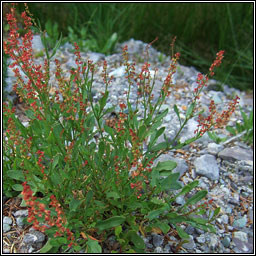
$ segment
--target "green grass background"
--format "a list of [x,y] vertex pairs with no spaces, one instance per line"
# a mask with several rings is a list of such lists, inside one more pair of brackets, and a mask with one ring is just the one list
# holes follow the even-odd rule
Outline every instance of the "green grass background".
[[[118,42],[122,42],[131,38],[144,41],[149,43],[157,37],[158,41],[154,43],[154,47],[165,54],[170,55],[170,44],[173,36],[177,36],[176,45],[176,51],[181,51],[181,58],[180,63],[184,65],[196,67],[200,71],[206,73],[214,58],[216,53],[220,50],[225,50],[225,57],[223,63],[216,73],[215,79],[221,81],[222,83],[241,90],[253,90],[253,3],[245,3],[28,3],[29,9],[40,22],[44,29],[48,21],[48,27],[55,27],[51,33],[54,40],[62,33],[63,37],[77,39],[82,37],[91,39],[89,45],[94,46],[93,50],[100,52],[115,31],[118,36]],[[17,7],[20,12],[24,10],[24,6],[21,2]],[[68,26],[73,29],[72,36]],[[111,53],[112,48],[108,53]]]

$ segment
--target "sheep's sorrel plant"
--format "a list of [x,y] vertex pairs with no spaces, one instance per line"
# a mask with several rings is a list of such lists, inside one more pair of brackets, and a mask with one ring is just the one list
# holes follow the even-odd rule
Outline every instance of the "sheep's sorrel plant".
[[[193,193],[198,181],[182,186],[178,181],[180,175],[171,171],[178,165],[172,161],[162,162],[153,167],[154,160],[167,151],[180,148],[196,140],[211,129],[224,126],[235,109],[238,97],[231,102],[227,111],[217,113],[213,100],[209,106],[210,116],[203,118],[197,106],[197,101],[208,80],[213,74],[214,67],[219,65],[223,57],[223,51],[219,52],[207,75],[199,74],[197,79],[198,87],[193,91],[192,100],[184,119],[180,118],[178,107],[174,104],[174,109],[180,121],[180,128],[174,140],[158,143],[158,137],[164,133],[165,128],[161,127],[163,118],[169,110],[161,111],[162,105],[171,92],[172,85],[172,76],[175,72],[179,54],[173,55],[168,74],[164,82],[158,100],[152,101],[155,77],[151,78],[147,61],[140,72],[136,73],[134,64],[128,63],[127,46],[123,50],[124,63],[129,84],[126,95],[126,101],[119,104],[118,119],[110,128],[104,121],[105,117],[116,109],[106,108],[111,80],[107,72],[107,63],[103,62],[102,73],[105,88],[99,101],[95,102],[92,96],[92,90],[96,65],[89,61],[83,64],[77,43],[75,43],[77,68],[71,71],[70,80],[65,80],[59,61],[55,59],[56,68],[55,72],[56,82],[54,94],[50,94],[49,82],[50,76],[50,59],[55,55],[59,41],[52,52],[48,51],[44,32],[40,31],[45,48],[46,58],[44,65],[36,65],[32,51],[32,33],[31,28],[34,21],[27,8],[21,15],[24,20],[26,33],[20,40],[15,17],[15,4],[7,16],[10,27],[9,37],[4,44],[4,50],[13,60],[12,67],[17,79],[14,89],[26,106],[25,114],[30,120],[28,126],[24,125],[15,114],[15,108],[11,102],[4,103],[4,127],[5,131],[4,148],[4,184],[13,184],[12,188],[20,192],[23,202],[28,208],[28,222],[33,224],[34,228],[46,233],[49,240],[40,252],[56,252],[60,250],[68,252],[84,251],[98,253],[102,251],[109,236],[114,235],[116,239],[116,245],[112,252],[144,252],[145,245],[141,236],[145,236],[149,232],[161,232],[165,234],[175,229],[180,237],[185,239],[189,237],[180,226],[181,222],[208,231],[215,232],[211,223],[221,210],[210,206],[211,200],[202,204],[197,203],[207,196],[207,191],[203,190]],[[174,144],[189,119],[198,116],[198,128],[195,132],[194,137],[181,144]],[[130,92],[137,89],[137,102],[132,106],[130,102]],[[181,195],[185,196],[185,204],[176,206],[175,199]],[[26,74],[26,79],[23,79],[16,65]]]

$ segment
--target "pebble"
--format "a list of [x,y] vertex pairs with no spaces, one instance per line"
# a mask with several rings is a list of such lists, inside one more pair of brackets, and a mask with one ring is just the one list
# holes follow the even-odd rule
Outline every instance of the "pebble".
[[187,240],[189,241],[185,243],[181,246],[184,248],[188,250],[191,250],[195,248],[196,246],[195,241],[194,243],[194,239],[192,235],[189,235],[190,238],[189,239],[185,239],[183,240]]
[[231,239],[227,236],[226,235],[222,241],[223,246],[227,248],[228,247],[230,246]]
[[[208,253],[213,251],[220,253],[230,253],[231,249],[238,253],[248,253],[252,250],[248,236],[253,234],[252,225],[244,232],[247,221],[247,216],[241,212],[231,225],[229,218],[240,205],[240,194],[245,197],[253,195],[253,173],[254,169],[252,148],[239,141],[223,145],[214,143],[205,133],[198,141],[194,142],[199,149],[192,148],[188,145],[182,149],[189,154],[189,166],[183,154],[175,155],[172,151],[162,155],[154,162],[153,167],[160,161],[172,160],[177,162],[177,167],[172,171],[180,173],[184,185],[192,182],[195,178],[199,180],[199,187],[208,191],[208,199],[212,198],[216,204],[221,207],[221,212],[217,218],[218,226],[213,224],[216,229],[216,235],[190,226],[183,227],[190,237],[189,242],[182,245],[187,251],[180,251],[180,253]],[[108,106],[117,106],[120,100],[125,99],[124,91],[128,89],[128,84],[125,78],[125,69],[119,64],[122,60],[122,47],[128,45],[128,55],[130,62],[135,61],[137,71],[141,68],[145,59],[143,52],[147,44],[138,40],[130,39],[130,40],[117,45],[113,54],[108,56],[98,53],[87,52],[81,54],[83,62],[90,59],[95,63],[101,64],[104,59],[108,62],[108,70],[114,78],[109,88],[109,95]],[[178,106],[181,119],[185,120],[186,110],[191,100],[191,92],[197,85],[196,81],[199,71],[192,67],[188,67],[178,64],[177,72],[173,77],[174,88],[181,84],[188,84],[184,87],[173,91],[161,108],[161,112],[168,108],[168,112],[163,121],[166,128],[165,132],[168,140],[172,141],[180,127],[179,119],[173,109],[174,103]],[[218,111],[222,111],[229,101],[228,97],[234,93],[239,96],[247,111],[253,108],[253,101],[245,101],[245,93],[223,84],[223,92],[213,91],[219,81],[211,79],[205,92],[202,92],[201,102],[202,108],[206,110],[203,115],[207,114],[209,103],[212,98],[216,102]],[[155,66],[159,68],[155,85],[154,93],[155,97],[151,102],[156,102],[160,94],[160,89],[168,72],[170,57],[164,55],[163,62],[159,63],[160,53],[150,46],[149,51],[149,58],[151,77]],[[75,47],[67,42],[56,53],[66,78],[70,76],[69,70],[76,67],[75,57],[72,51]],[[31,253],[40,248],[47,237],[42,233],[32,229],[23,236],[24,246],[20,246],[22,253]],[[156,253],[172,253],[173,242],[164,243],[164,236],[160,234],[153,234],[144,239],[147,249]],[[193,136],[198,124],[196,118],[191,118],[181,133],[179,138],[182,143]],[[102,66],[94,75],[95,81],[92,96],[97,102],[105,86],[101,77]],[[18,226],[22,226],[22,219],[28,216],[28,210],[20,210],[12,213]],[[8,69],[7,86],[6,91],[12,96],[12,86],[15,80],[14,72]],[[3,231],[8,232],[13,224],[5,215],[3,221]],[[36,51],[42,51],[42,44],[36,35],[32,41]],[[231,120],[234,124],[243,120],[239,111],[235,111],[234,115]],[[136,87],[131,87],[131,102],[136,102]],[[248,219],[253,220],[253,211],[252,204],[248,204]],[[176,203],[183,205],[185,201],[185,196],[176,197]],[[54,72],[56,67],[53,61],[49,71]],[[158,143],[165,141],[163,135],[158,139]],[[40,57],[35,60],[39,63],[43,63],[43,59]],[[50,84],[55,84],[55,78],[50,78]],[[218,137],[225,137],[229,135],[224,132]],[[232,233],[235,229],[234,236],[231,241]],[[25,75],[21,72],[22,77],[26,80]],[[103,248],[104,252],[108,253],[107,249]],[[229,188],[235,188],[235,192]],[[227,224],[227,230],[223,225]],[[170,238],[176,241],[175,237]],[[141,62],[137,62],[139,57]],[[140,113],[142,109],[140,104]]]
[[27,217],[28,215],[28,210],[19,210],[13,213],[15,214],[12,214],[16,217],[20,217],[18,216],[23,217]]
[[205,243],[205,235],[201,235],[196,238],[197,242],[201,243],[201,244]]
[[248,238],[247,233],[241,231],[238,231],[233,233],[234,234],[234,238],[236,238],[244,242],[248,242]]
[[11,226],[8,224],[3,224],[3,231],[4,233],[10,231],[11,230]]
[[42,232],[38,231],[35,231],[33,230],[28,233],[24,235],[23,242],[26,244],[30,244],[43,242],[45,240],[45,236]]
[[209,246],[211,250],[215,251],[215,250],[217,247],[219,241],[217,236],[214,234],[210,237],[210,239]]
[[238,219],[234,221],[233,226],[236,228],[242,228],[246,226],[247,220],[247,216],[245,215],[244,214],[243,218]]
[[17,217],[16,220],[17,225],[22,228],[24,225],[24,221],[23,223],[24,218],[22,217]]
[[156,247],[154,251],[156,253],[163,253],[164,252],[162,247]]
[[253,161],[253,152],[252,150],[244,149],[238,146],[233,146],[235,147],[227,148],[226,148],[220,152],[219,152],[218,156],[223,159],[231,161],[242,160],[246,160]]
[[219,170],[216,159],[215,157],[209,154],[206,154],[196,159],[194,162],[196,173],[204,176],[210,179],[211,180],[218,180],[219,178]]
[[12,223],[12,219],[10,217],[6,217],[6,215],[3,219],[3,224],[6,224],[11,225]]
[[153,243],[155,247],[158,247],[162,245],[164,241],[162,237],[162,236],[155,234],[153,234]]
[[214,143],[209,143],[207,149],[210,154],[216,155],[221,151],[225,148],[223,147],[225,146]]

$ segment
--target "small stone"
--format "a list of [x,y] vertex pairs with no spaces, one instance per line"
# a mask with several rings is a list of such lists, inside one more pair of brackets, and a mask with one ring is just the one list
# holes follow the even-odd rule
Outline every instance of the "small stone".
[[222,241],[223,246],[227,248],[228,247],[230,246],[231,239],[227,236],[226,235]]
[[224,224],[228,224],[229,220],[229,219],[228,215],[225,214],[220,217],[222,221]]
[[24,235],[23,242],[27,244],[37,243],[42,242],[45,240],[45,236],[42,232],[36,231],[31,231],[31,232]]
[[185,202],[184,196],[178,196],[175,201],[177,204],[184,205],[186,201]]
[[200,235],[205,233],[205,231],[201,229],[197,228],[195,228],[196,233]]
[[237,220],[234,221],[233,226],[236,228],[242,228],[246,226],[247,222],[247,216],[245,215],[244,214],[243,218],[241,218]]
[[34,52],[39,52],[44,50],[44,45],[42,43],[40,35],[34,35],[32,41],[32,48]]
[[27,217],[28,215],[28,210],[19,210],[17,211],[13,214],[15,217],[21,216],[19,217]]
[[10,231],[11,229],[10,225],[8,224],[3,224],[3,231],[4,233]]
[[171,249],[170,245],[168,243],[164,248],[164,252],[162,253],[170,253]]
[[235,253],[249,253],[253,252],[253,244],[248,243],[243,241],[239,239],[234,237],[232,240],[232,243],[236,246],[233,249]]
[[120,67],[109,73],[109,77],[113,76],[114,77],[122,77],[125,73],[125,67],[123,66],[121,67]]
[[3,224],[7,224],[11,225],[12,223],[12,219],[9,217],[5,216],[3,219]]
[[196,159],[194,162],[195,167],[197,175],[198,174],[204,176],[211,180],[218,180],[219,178],[219,168],[217,164],[216,158],[213,155],[207,154]]
[[77,65],[74,59],[70,59],[65,63],[67,64],[65,64],[68,69],[77,68]]
[[154,246],[150,243],[145,243],[145,244],[148,249],[152,249],[153,247]]
[[16,220],[17,225],[22,228],[24,225],[23,220],[25,219],[21,217],[17,217]]
[[219,157],[226,160],[233,161],[233,162],[237,160],[248,160],[253,161],[253,152],[250,150],[244,149],[238,146],[233,146],[235,147],[227,148],[218,153]]
[[233,233],[234,234],[234,238],[236,238],[244,242],[248,242],[248,238],[247,233],[241,231],[238,231]]
[[211,250],[215,250],[218,244],[219,239],[218,238],[214,233],[210,238],[209,246]]
[[253,221],[254,213],[253,215],[253,210],[250,208],[248,211],[248,216],[251,221]]
[[233,210],[230,206],[226,206],[228,207],[225,209],[225,211],[227,214],[231,214]]
[[163,249],[160,247],[156,247],[154,251],[156,253],[163,253]]
[[191,226],[188,226],[185,230],[186,233],[190,235],[193,235],[195,231],[195,228]]
[[205,236],[204,235],[205,234],[201,235],[195,239],[199,242],[197,243],[203,243],[201,244],[205,243]]
[[158,247],[162,245],[164,241],[162,236],[155,234],[153,234],[153,245],[156,247]]
[[225,146],[214,143],[209,143],[207,149],[210,154],[216,155],[221,151],[225,148],[223,147]]
[[189,239],[185,239],[183,240],[188,240],[188,242],[183,244],[182,247],[188,250],[191,250],[195,248],[196,246],[196,244],[195,243],[192,235],[189,235],[190,238]]

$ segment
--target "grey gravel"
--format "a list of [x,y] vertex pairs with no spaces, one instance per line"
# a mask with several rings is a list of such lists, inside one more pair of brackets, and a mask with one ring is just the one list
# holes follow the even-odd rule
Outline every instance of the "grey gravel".
[[[161,156],[154,162],[153,167],[160,161],[172,160],[177,162],[177,166],[172,172],[179,172],[182,186],[191,182],[196,178],[200,181],[198,188],[204,189],[208,191],[207,199],[213,199],[216,205],[221,206],[221,211],[217,218],[218,226],[214,220],[213,225],[216,229],[216,235],[199,229],[184,225],[182,226],[190,236],[189,242],[182,245],[184,249],[178,253],[230,253],[232,249],[237,253],[249,253],[253,251],[252,245],[253,227],[245,227],[248,219],[253,220],[253,205],[248,203],[248,214],[238,212],[232,225],[229,222],[229,217],[235,213],[241,202],[240,195],[247,197],[253,196],[253,179],[254,165],[252,148],[241,142],[239,137],[229,143],[216,144],[206,134],[195,143],[199,149],[193,148],[188,145],[182,149],[190,155],[185,161],[183,154],[174,155],[175,150]],[[129,87],[125,78],[124,69],[120,65],[122,58],[122,48],[126,43],[128,47],[128,54],[131,61],[139,57],[143,59],[143,51],[147,45],[143,42],[132,39],[116,46],[114,54],[107,56],[103,54],[87,52],[80,53],[84,62],[91,58],[96,63],[101,64],[104,59],[108,61],[108,71],[115,76],[109,88],[109,95],[108,106],[118,106],[120,100],[125,98],[124,91]],[[181,120],[184,120],[186,113],[180,106],[188,107],[191,101],[191,91],[197,86],[196,79],[199,71],[192,67],[186,67],[179,64],[177,71],[173,78],[174,87],[181,83],[188,83],[187,87],[173,91],[160,110],[168,109],[168,113],[162,122],[166,127],[165,133],[169,141],[173,140],[180,126],[178,118],[173,110],[174,103],[179,107]],[[211,79],[207,91],[202,92],[201,101],[202,108],[206,110],[203,114],[207,116],[208,107],[211,99],[215,101],[218,111],[222,111],[229,101],[227,97],[234,93],[241,98],[241,103],[246,109],[246,114],[253,106],[253,101],[244,99],[245,93],[223,84],[223,92],[213,91],[218,81]],[[151,101],[156,103],[164,79],[168,73],[170,62],[170,56],[164,56],[164,62],[159,64],[159,52],[150,46],[149,53],[150,70],[154,71],[154,66],[159,68],[154,90],[155,98]],[[45,243],[46,237],[43,233],[31,229],[23,238],[23,244],[20,251],[25,254],[35,252]],[[171,249],[174,244],[169,241],[167,245],[162,234],[149,234],[144,240],[147,248],[156,253],[173,253]],[[65,78],[69,77],[69,69],[76,66],[74,54],[70,50],[75,48],[70,43],[66,43],[61,50],[57,50],[55,57],[60,60]],[[183,142],[192,137],[198,124],[196,118],[191,118],[178,138]],[[96,81],[92,97],[98,101],[105,86],[101,78],[102,66],[94,75]],[[12,213],[18,225],[22,225],[22,219],[28,216],[28,210],[20,210]],[[14,72],[8,69],[7,74],[7,90],[10,95],[15,81]],[[242,120],[240,111],[236,110],[231,118],[231,125]],[[132,87],[130,101],[136,103],[136,87]],[[186,199],[183,195],[176,199],[176,203],[183,205]],[[32,44],[37,45],[35,51],[40,50],[41,46],[37,36]],[[229,135],[225,130],[218,131],[218,136],[223,138]],[[13,223],[3,225],[3,230],[10,230]],[[144,63],[136,63],[136,70],[140,69]],[[51,76],[50,85],[56,84],[55,78]],[[50,68],[51,72],[55,71],[57,65],[53,64]],[[43,58],[37,58],[37,63],[43,63]],[[158,139],[158,143],[165,141],[162,136]],[[179,94],[180,98],[176,100],[175,93]],[[179,242],[174,236],[169,239]],[[109,253],[104,247],[102,252]],[[25,75],[21,72],[22,77],[26,80]],[[140,113],[143,105],[139,105]],[[223,225],[227,223],[227,230]],[[22,122],[27,126],[28,122]],[[231,241],[232,231],[234,235]]]
[[11,226],[8,224],[3,224],[3,231],[4,233],[10,231],[11,230]]
[[7,224],[11,225],[12,223],[12,219],[9,217],[5,216],[3,219],[3,224]]
[[231,240],[230,237],[227,236],[226,235],[222,241],[223,246],[227,247],[231,246],[230,245]]

